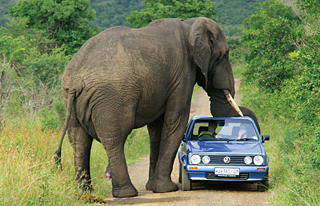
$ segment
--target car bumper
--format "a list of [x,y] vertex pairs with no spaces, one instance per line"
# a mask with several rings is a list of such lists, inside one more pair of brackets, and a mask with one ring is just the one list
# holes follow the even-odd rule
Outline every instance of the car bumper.
[[[189,179],[195,181],[201,180],[210,181],[261,181],[265,180],[265,177],[268,172],[268,166],[218,166],[220,165],[213,166],[209,166],[189,165],[185,165],[184,168],[187,171]],[[239,176],[233,177],[221,176],[217,176],[214,174],[215,168],[239,168]]]

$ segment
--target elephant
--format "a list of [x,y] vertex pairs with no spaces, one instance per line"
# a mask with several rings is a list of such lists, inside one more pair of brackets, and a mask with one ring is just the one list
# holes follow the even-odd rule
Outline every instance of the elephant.
[[171,179],[174,159],[188,123],[193,88],[196,83],[203,87],[210,97],[212,116],[252,116],[252,111],[242,107],[238,107],[234,102],[234,79],[231,65],[229,61],[229,48],[226,38],[217,23],[211,19],[203,17],[199,17],[185,20],[177,18],[158,19],[144,27],[136,29],[121,26],[109,28],[90,38],[73,57],[67,66],[62,76],[61,84],[66,113],[65,125],[63,130],[59,148],[55,153],[56,164],[61,166],[61,147],[64,136],[68,132],[69,141],[73,149],[75,170],[75,179],[81,182],[82,187],[86,189],[92,189],[89,163],[91,146],[94,139],[102,143],[107,153],[111,170],[112,182],[112,195],[117,198],[138,196],[138,192],[132,183],[129,176],[124,153],[124,146],[127,136],[132,130],[147,125],[148,132],[150,137],[150,155],[149,178],[146,184],[146,189],[158,193],[177,191],[178,187]]

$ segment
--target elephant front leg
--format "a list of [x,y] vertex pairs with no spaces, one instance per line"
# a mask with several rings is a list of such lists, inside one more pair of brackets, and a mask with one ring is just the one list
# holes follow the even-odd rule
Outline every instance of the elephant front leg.
[[172,182],[171,177],[172,170],[175,157],[185,131],[185,126],[187,123],[188,116],[184,116],[179,118],[169,119],[167,123],[164,123],[162,133],[160,145],[159,155],[156,167],[155,174],[155,181],[151,191],[158,193],[175,191],[178,190],[178,186]]
[[146,189],[148,190],[152,190],[154,184],[156,179],[155,176],[155,172],[159,154],[160,143],[161,135],[163,124],[163,116],[162,116],[157,119],[157,120],[150,124],[148,124],[148,130],[150,138],[150,158],[149,175],[149,179],[146,185]]
[[90,170],[90,152],[93,140],[91,136],[86,133],[82,127],[78,125],[78,126],[70,128],[68,134],[69,132],[69,142],[70,142],[73,149],[74,155],[75,177],[75,179],[78,183],[80,188],[84,189],[83,190],[91,192],[92,190]]
[[178,144],[172,141],[168,140],[162,140],[160,144],[161,144],[158,161],[155,172],[155,180],[153,184],[152,191],[156,193],[160,193],[176,191],[179,189],[177,185],[172,181],[171,176],[174,161],[179,143]]

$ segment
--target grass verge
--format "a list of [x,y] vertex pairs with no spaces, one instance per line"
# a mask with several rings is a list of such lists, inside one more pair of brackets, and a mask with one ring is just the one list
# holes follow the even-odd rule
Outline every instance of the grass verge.
[[[82,205],[87,203],[75,197],[75,192],[81,193],[74,181],[73,151],[67,139],[63,142],[62,159],[63,171],[57,170],[54,164],[53,155],[58,146],[61,132],[53,130],[46,130],[42,131],[39,123],[32,121],[18,121],[20,126],[13,126],[13,124],[7,124],[0,133],[0,155],[0,205]],[[112,187],[111,182],[102,177],[106,168],[108,161],[106,153],[101,144],[94,140],[91,153],[91,168],[92,182],[95,190],[93,195],[103,197],[110,193]],[[136,162],[143,156],[149,152],[149,139],[146,128],[142,128],[131,133],[125,145],[126,160],[130,164]]]
[[320,174],[320,129],[315,130],[313,125],[310,125],[291,117],[285,112],[289,110],[283,106],[276,95],[269,95],[259,92],[259,90],[248,83],[241,84],[241,93],[244,98],[242,100],[243,105],[252,109],[258,117],[262,134],[270,134],[270,140],[264,143],[267,153],[270,159],[269,166],[270,170],[269,175],[270,187],[269,191],[270,195],[269,205],[320,205],[320,197],[319,199],[320,190],[318,186],[320,182],[318,178]]

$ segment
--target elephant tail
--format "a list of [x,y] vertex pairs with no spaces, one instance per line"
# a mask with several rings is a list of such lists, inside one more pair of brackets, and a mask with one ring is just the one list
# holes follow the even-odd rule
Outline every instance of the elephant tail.
[[66,116],[64,124],[63,132],[61,137],[59,146],[58,150],[54,153],[54,157],[56,166],[62,170],[61,157],[62,144],[67,130],[68,130],[70,118],[71,116],[71,112],[73,108],[72,108],[75,97],[75,92],[69,94],[67,106],[66,111]]

